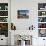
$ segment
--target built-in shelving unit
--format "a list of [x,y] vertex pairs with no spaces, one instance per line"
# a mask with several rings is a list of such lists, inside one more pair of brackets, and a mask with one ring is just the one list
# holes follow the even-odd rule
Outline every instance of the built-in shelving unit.
[[[46,37],[46,3],[38,3],[38,26],[39,36],[42,37]],[[44,33],[43,34],[43,32],[44,32]]]
[[8,37],[8,3],[0,3],[0,35],[5,35],[5,37]]

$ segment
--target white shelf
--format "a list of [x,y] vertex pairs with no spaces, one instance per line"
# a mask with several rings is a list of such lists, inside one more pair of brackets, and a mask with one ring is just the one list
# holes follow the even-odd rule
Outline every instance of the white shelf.
[[37,28],[40,29],[46,29],[46,28]]
[[46,15],[42,16],[37,16],[40,17],[46,17]]
[[40,23],[46,23],[46,22],[37,22]]
[[1,23],[9,23],[7,22],[0,22]]
[[40,11],[46,11],[46,10],[37,10]]
[[1,17],[9,17],[7,16],[0,16]]
[[1,11],[9,11],[7,10],[0,10]]

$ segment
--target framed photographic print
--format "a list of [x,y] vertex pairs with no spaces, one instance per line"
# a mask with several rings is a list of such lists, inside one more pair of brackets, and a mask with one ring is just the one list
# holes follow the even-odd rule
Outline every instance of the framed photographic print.
[[29,10],[18,10],[17,13],[17,17],[18,19],[23,18],[21,19],[25,18],[29,18]]

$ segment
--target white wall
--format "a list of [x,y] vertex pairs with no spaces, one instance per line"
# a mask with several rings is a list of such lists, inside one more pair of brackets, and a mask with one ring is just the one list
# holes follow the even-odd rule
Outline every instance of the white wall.
[[[29,26],[34,25],[36,30],[38,26],[38,23],[37,25],[38,22],[38,18],[37,17],[38,13],[37,9],[38,11],[38,3],[43,2],[44,4],[46,0],[18,0],[20,1],[16,0],[11,0],[11,22],[15,24],[13,25],[15,25],[17,30],[28,30],[29,28]],[[19,9],[28,9],[30,11],[29,14],[29,19],[18,19],[17,16],[17,10]]]
[[[24,0],[22,1],[20,0],[20,1],[16,0],[15,1],[13,0],[11,1],[11,15],[13,16],[11,18],[12,21],[15,24],[17,30],[28,30],[29,26],[31,26],[32,24],[36,26],[36,24],[34,24],[36,22],[37,23],[37,16],[36,15],[38,14],[36,12],[37,12],[37,2],[34,1],[28,1],[28,0],[27,1],[26,0],[25,1]],[[19,19],[17,18],[17,10],[19,10],[19,9],[28,9],[29,10],[29,19]],[[36,18],[36,19],[35,18]],[[36,20],[36,21],[35,21]]]

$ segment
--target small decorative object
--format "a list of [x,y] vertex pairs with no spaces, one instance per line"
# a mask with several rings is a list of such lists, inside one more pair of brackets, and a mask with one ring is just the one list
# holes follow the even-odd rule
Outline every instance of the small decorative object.
[[5,6],[5,10],[8,10],[8,6]]
[[5,17],[0,17],[0,22],[7,22],[7,19],[9,18]]
[[8,16],[8,11],[0,11],[0,16]]
[[44,10],[44,8],[40,8],[40,10]]
[[16,30],[16,25],[15,27],[13,23],[11,23],[11,30]]
[[45,40],[44,38],[43,40]]
[[29,30],[34,30],[35,27],[33,25],[29,27]]
[[39,29],[39,37],[46,37],[46,29]]
[[42,12],[42,15],[45,15],[45,12]]
[[46,4],[46,3],[38,3],[38,10],[45,10],[46,6],[45,8]]
[[0,9],[1,11],[1,7],[0,5]]
[[0,35],[5,35],[5,37],[8,37],[8,23],[0,23]]
[[7,22],[7,19],[5,17],[3,21],[6,22]]
[[46,10],[46,5],[45,8]]
[[39,17],[38,20],[40,23],[42,20],[42,18]]
[[46,23],[40,24],[39,22],[38,27],[39,28],[46,28]]
[[18,17],[17,15],[17,18],[29,18],[29,10],[18,10],[17,13]]
[[38,17],[38,21],[41,22],[46,22],[46,17]]

